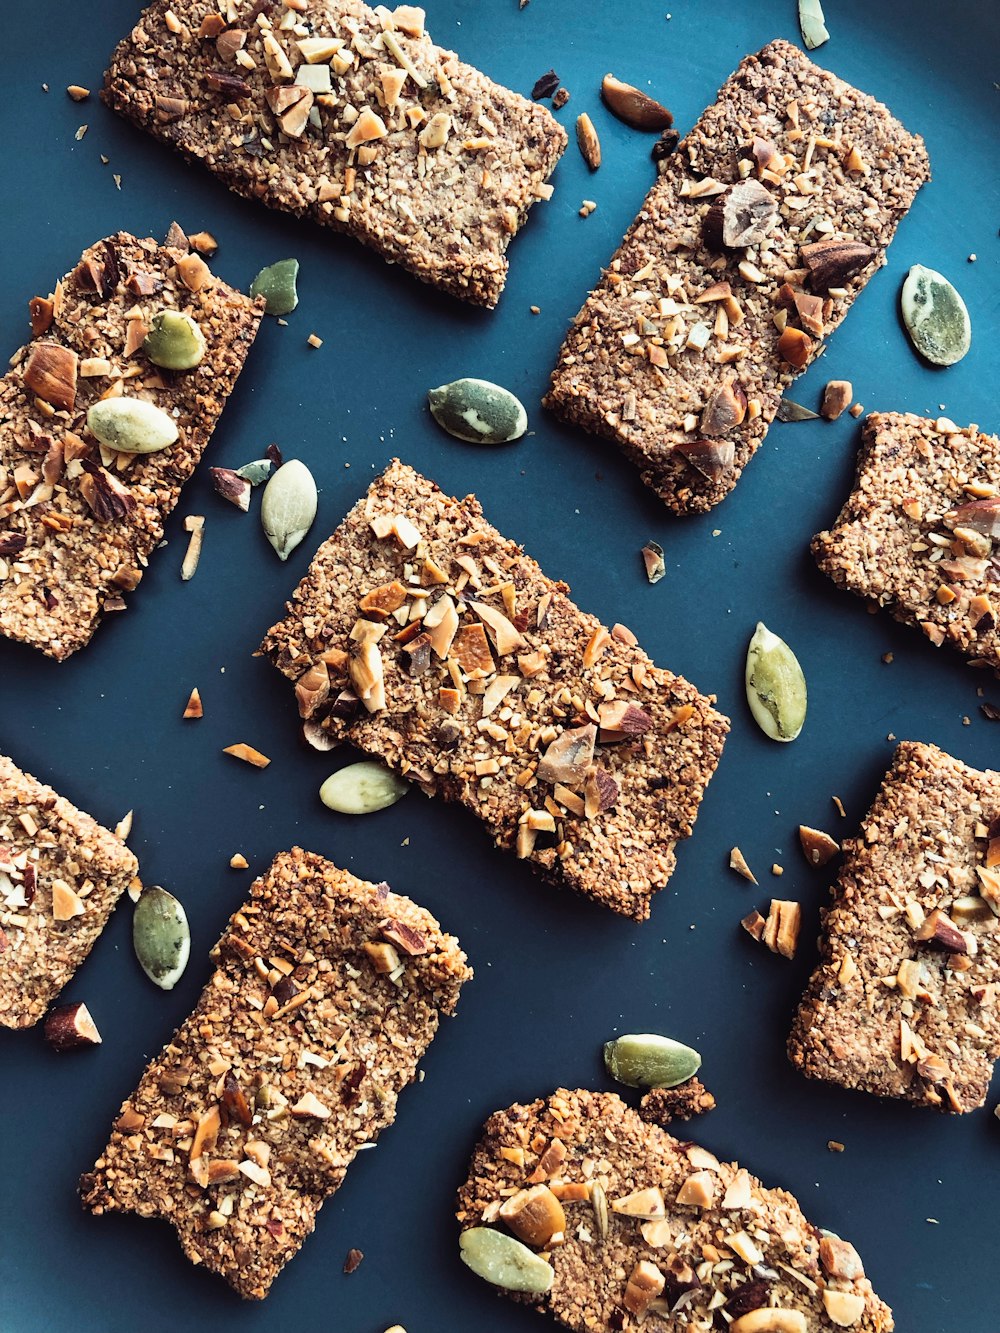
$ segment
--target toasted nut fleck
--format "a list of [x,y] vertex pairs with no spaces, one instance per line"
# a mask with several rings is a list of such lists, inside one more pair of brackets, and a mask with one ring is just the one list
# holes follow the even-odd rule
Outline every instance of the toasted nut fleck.
[[71,99],[78,102],[84,100],[89,97],[90,93],[89,89],[80,85],[71,85],[67,86],[67,93]]
[[199,690],[196,686],[191,691],[182,716],[185,719],[199,719],[203,717],[204,713],[202,702]]
[[271,761],[259,751],[244,743],[239,743],[224,748],[223,752],[259,768],[265,768]]
[[184,523],[185,530],[190,534],[188,546],[181,566],[181,580],[190,581],[197,569],[200,559],[204,536],[204,528],[205,520],[203,516],[190,515],[185,518]]
[[591,119],[588,114],[582,113],[577,117],[576,128],[577,141],[580,151],[589,168],[593,171],[598,169],[601,163],[601,149],[598,135]]
[[535,1249],[541,1249],[547,1246],[555,1234],[565,1232],[566,1218],[562,1205],[546,1184],[537,1184],[526,1189],[522,1189],[504,1202],[499,1211],[499,1217],[504,1220],[519,1240]]
[[739,847],[735,846],[731,849],[729,864],[730,868],[752,883],[757,885],[758,881],[753,874],[742,852]]
[[715,1180],[712,1174],[706,1170],[693,1172],[683,1183],[676,1197],[676,1203],[683,1205],[690,1205],[702,1208],[710,1207],[713,1203],[715,1191]]
[[851,381],[841,380],[832,380],[825,385],[820,412],[821,416],[829,420],[836,420],[850,405],[853,395],[853,387]]
[[799,832],[800,843],[805,857],[810,864],[816,866],[825,866],[840,850],[840,845],[829,835],[823,831],[804,825],[799,825]]
[[235,853],[230,859],[229,864],[231,868],[240,870],[248,868],[249,864],[245,856],[241,853]]

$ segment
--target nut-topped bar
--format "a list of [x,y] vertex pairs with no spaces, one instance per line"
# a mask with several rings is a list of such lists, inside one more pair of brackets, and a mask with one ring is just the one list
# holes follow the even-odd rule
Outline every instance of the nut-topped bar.
[[[795,1199],[784,1190],[766,1188],[738,1163],[725,1163],[697,1144],[681,1141],[643,1120],[615,1094],[560,1090],[548,1098],[498,1111],[488,1119],[457,1202],[466,1262],[481,1252],[512,1250],[507,1238],[516,1238],[536,1254],[527,1259],[534,1282],[518,1297],[545,1309],[574,1333],[641,1328],[657,1333],[680,1329],[727,1329],[731,1333],[826,1333],[849,1327],[860,1333],[888,1333],[895,1326],[890,1309],[873,1291],[857,1252],[848,1241],[824,1235],[804,1217]],[[487,1280],[506,1276],[496,1263]],[[512,1265],[510,1289],[519,1277]]]
[[395,460],[318,552],[288,607],[288,616],[269,631],[260,650],[293,682],[307,737],[322,747],[348,740],[432,793],[461,802],[485,823],[498,846],[511,849],[545,875],[638,920],[648,916],[651,896],[666,883],[674,867],[676,842],[690,834],[704,791],[719,759],[729,722],[687,681],[653,665],[625,625],[608,628],[569,601],[567,585],[548,579],[532,559],[485,521],[476,498],[455,499]]
[[118,900],[137,874],[138,863],[121,839],[0,754],[0,1025],[13,1029],[35,1025],[90,952]]
[[442,1016],[453,1012],[462,985],[471,975],[460,947],[427,911],[383,885],[363,881],[312,854],[296,849],[279,855],[232,919],[213,953],[216,966],[195,1010],[145,1072],[135,1093],[123,1104],[108,1146],[80,1184],[84,1205],[97,1214],[119,1211],[164,1218],[174,1226],[187,1257],[221,1275],[246,1299],[263,1299],[278,1273],[310,1233],[323,1200],[337,1190],[355,1154],[395,1120],[397,1095],[413,1078]]
[[791,1062],[811,1077],[956,1113],[983,1105],[1000,1043],[1000,772],[975,770],[931,745],[905,742],[898,745],[892,765],[856,839],[845,842],[845,858],[833,890],[833,904],[823,915],[822,957],[801,1003],[788,1045]]
[[923,140],[906,132],[883,105],[818,67],[789,43],[777,40],[744,61],[672,156],[665,158],[640,213],[564,341],[546,403],[566,420],[613,440],[642,471],[642,479],[676,513],[706,510],[724,499],[762,442],[788,384],[811,363],[883,259],[898,223],[929,173]]
[[1000,440],[973,427],[961,428],[947,418],[927,419],[910,414],[873,413],[866,418],[854,488],[832,527],[813,538],[812,549],[820,568],[842,588],[874,600],[899,620],[920,629],[934,646],[953,646],[977,665],[1000,671],[1000,635],[996,624],[1000,603]]
[[424,9],[409,5],[371,8],[359,0],[318,0],[286,6],[264,0],[157,0],[115,52],[106,78],[105,99],[110,107],[206,166],[235,192],[353,236],[427,283],[486,307],[494,307],[506,281],[506,249],[534,203],[552,194],[547,179],[566,145],[566,133],[546,109],[494,83],[451,52],[436,47],[424,29]]
[[153,548],[162,540],[164,523],[201,456],[257,333],[262,306],[214,277],[175,223],[164,246],[120,232],[89,248],[51,296],[30,301],[33,340],[16,353],[0,385],[0,632],[62,661],[89,641],[104,612],[125,609],[124,595],[138,587]]

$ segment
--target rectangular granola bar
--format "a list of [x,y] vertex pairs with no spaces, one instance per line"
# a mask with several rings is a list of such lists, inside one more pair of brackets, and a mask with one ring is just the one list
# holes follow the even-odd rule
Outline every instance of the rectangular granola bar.
[[644,1327],[656,1330],[726,1328],[732,1333],[823,1333],[849,1327],[860,1333],[888,1333],[895,1326],[890,1309],[874,1292],[855,1248],[844,1240],[824,1235],[804,1217],[796,1200],[784,1190],[766,1188],[738,1163],[725,1163],[697,1144],[681,1141],[642,1119],[615,1094],[560,1090],[548,1098],[495,1113],[488,1119],[457,1200],[464,1247],[476,1241],[471,1229],[488,1228],[520,1239],[552,1266],[549,1291],[519,1298],[547,1310],[573,1333]]
[[846,841],[844,862],[833,889],[833,904],[823,915],[822,957],[803,998],[787,1045],[792,1062],[809,1077],[959,1113],[983,1105],[1000,1043],[1000,1013],[997,1008],[1000,924],[1000,772],[975,770],[931,745],[903,741],[856,839]]
[[356,1153],[395,1120],[398,1093],[416,1077],[418,1064],[437,1031],[439,1017],[454,1012],[461,986],[471,975],[456,939],[443,933],[431,914],[383,884],[368,883],[298,848],[279,854],[231,920],[213,953],[215,967],[195,1010],[145,1072],[135,1093],[123,1104],[107,1148],[80,1184],[84,1205],[96,1214],[114,1211],[161,1217],[173,1224],[187,1258],[220,1274],[245,1299],[263,1299],[278,1274],[311,1232],[323,1200],[336,1191]]
[[359,0],[313,0],[302,9],[253,0],[227,0],[217,8],[200,0],[156,0],[113,54],[104,93],[107,105],[208,168],[236,193],[348,234],[431,285],[480,305],[495,307],[507,273],[506,249],[535,202],[552,194],[546,182],[566,145],[566,133],[546,109],[500,86],[434,43],[424,30],[424,10],[411,6],[370,8]]
[[677,513],[707,510],[725,497],[764,438],[786,387],[815,358],[877,267],[929,169],[923,141],[907,132],[883,105],[816,66],[790,43],[777,40],[743,62],[673,155],[661,162],[659,177],[601,281],[580,312],[563,345],[546,403],[566,420],[613,440],[642,471],[642,479]]
[[[105,611],[124,610],[123,593],[135,590],[183,486],[201,457],[256,334],[263,306],[214,277],[175,224],[165,246],[121,232],[90,247],[49,298],[36,297],[30,304],[33,340],[17,352],[0,384],[0,632],[62,661],[89,641]],[[87,412],[99,399],[143,399],[171,419],[180,438],[157,453],[128,453],[105,448],[88,429]],[[166,370],[150,361],[142,345],[155,314],[175,310],[195,320],[206,343],[201,363],[188,370]]]
[[1000,636],[997,631],[1000,561],[1000,440],[972,426],[962,429],[946,418],[931,420],[910,414],[874,413],[866,417],[854,488],[832,527],[813,538],[812,549],[820,568],[843,588],[876,601],[900,621],[919,628],[935,647],[948,643],[978,665],[1000,670]]
[[17,767],[10,759],[0,754],[0,1025],[11,1028],[29,1027],[40,1021],[51,1003],[87,957],[120,896],[138,872],[137,860],[119,838],[51,789]]
[[268,632],[261,650],[295,685],[307,737],[324,748],[346,739],[432,793],[460,802],[484,822],[498,846],[524,857],[549,880],[564,884],[636,920],[648,917],[651,895],[666,884],[674,866],[676,841],[690,835],[703,794],[719,760],[728,723],[689,682],[653,665],[626,626],[608,629],[569,600],[567,585],[548,579],[532,559],[485,521],[476,497],[455,500],[395,460],[318,552],[288,606],[288,616]]

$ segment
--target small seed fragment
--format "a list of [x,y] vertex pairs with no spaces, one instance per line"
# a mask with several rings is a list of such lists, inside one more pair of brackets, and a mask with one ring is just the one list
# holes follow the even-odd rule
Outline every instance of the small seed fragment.
[[609,110],[622,121],[634,128],[648,131],[669,129],[673,123],[673,115],[667,108],[643,91],[618,79],[610,73],[603,78],[601,89],[602,97]]
[[266,482],[271,472],[272,464],[271,459],[262,459],[253,461],[236,469],[236,475],[249,482],[253,488]]
[[783,640],[769,631],[762,621],[758,623],[747,652],[745,679],[748,703],[754,718],[763,732],[773,740],[790,742],[800,734],[806,716],[807,698],[806,682],[801,668],[793,652]]
[[186,705],[182,715],[182,719],[201,719],[204,715],[204,711],[199,689],[195,686],[191,691]]
[[176,371],[192,369],[201,363],[205,355],[207,343],[200,326],[194,318],[187,314],[173,309],[164,309],[153,315],[149,331],[142,344],[142,351],[153,364]]
[[657,1087],[670,1088],[685,1082],[697,1072],[703,1062],[697,1051],[672,1039],[654,1034],[629,1034],[604,1043],[604,1060],[608,1073],[617,1081],[631,1087],[653,1088]]
[[799,24],[804,43],[809,50],[815,49],[829,40],[830,35],[825,25],[825,17],[820,0],[799,0],[798,7]]
[[666,575],[663,548],[657,543],[650,540],[641,550],[642,555],[649,584],[655,584]]
[[261,296],[265,297],[265,313],[276,316],[282,316],[294,311],[298,303],[296,283],[299,270],[299,260],[292,258],[275,262],[261,270],[251,284],[250,293],[253,297]]
[[304,539],[316,516],[318,501],[316,485],[311,472],[301,461],[293,459],[279,467],[267,484],[261,501],[261,519],[265,534],[281,560],[286,560],[291,553]]
[[216,493],[244,512],[248,512],[252,488],[252,483],[233,469],[214,467],[209,470]]
[[94,436],[106,447],[121,452],[140,454],[159,452],[176,442],[179,433],[175,421],[164,411],[146,400],[122,396],[100,400],[91,405],[87,413],[87,425]]
[[731,850],[730,854],[729,867],[738,873],[750,882],[756,885],[758,882],[750,868],[741,850],[738,846],[734,846]]
[[944,366],[955,364],[967,354],[971,345],[971,327],[968,311],[962,298],[950,282],[939,273],[921,265],[915,265],[910,268],[901,290],[901,307],[903,320],[911,340],[918,353],[934,364]]
[[554,1274],[552,1266],[510,1235],[487,1227],[476,1227],[464,1231],[459,1238],[461,1260],[478,1276],[502,1289],[533,1294],[542,1294],[551,1290]]
[[139,963],[150,980],[164,990],[171,990],[184,972],[190,954],[190,932],[184,908],[175,897],[159,886],[148,886],[140,896],[133,917],[133,945]]
[[497,384],[476,378],[462,378],[429,391],[428,400],[431,413],[437,423],[452,436],[469,443],[496,444],[511,442],[524,435],[528,424],[526,410],[514,394]]
[[326,807],[339,813],[361,815],[384,809],[394,804],[406,794],[410,786],[407,781],[377,762],[361,761],[339,770],[328,778],[320,789],[320,799]]
[[239,743],[224,748],[223,753],[230,755],[255,767],[264,768],[270,764],[270,759],[254,748],[245,743]]
[[578,116],[576,124],[576,137],[581,154],[589,168],[593,171],[598,169],[601,163],[601,149],[599,139],[591,118],[585,112]]

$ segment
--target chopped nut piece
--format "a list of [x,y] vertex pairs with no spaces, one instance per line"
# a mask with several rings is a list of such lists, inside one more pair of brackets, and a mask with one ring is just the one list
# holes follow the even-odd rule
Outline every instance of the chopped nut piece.
[[69,411],[73,409],[76,397],[78,370],[78,358],[75,352],[57,343],[49,342],[37,342],[32,345],[23,374],[24,388],[55,408]]
[[801,247],[800,256],[809,273],[813,290],[819,293],[825,293],[831,288],[841,288],[861,269],[873,261],[879,253],[873,247],[854,241],[821,241]]
[[613,114],[633,128],[650,131],[667,129],[673,125],[673,116],[666,107],[641,90],[616,78],[611,74],[607,74],[602,81],[601,94],[604,101]]
[[832,380],[825,386],[820,413],[825,418],[829,420],[835,420],[849,407],[853,394],[853,387],[850,381],[838,380]]
[[100,1044],[102,1039],[87,1006],[82,1002],[60,1005],[49,1012],[43,1028],[45,1039],[54,1050],[62,1052]]
[[735,249],[756,245],[767,237],[779,221],[778,205],[771,193],[758,181],[749,179],[734,184],[712,204],[703,221],[703,238],[707,246],[712,250]]
[[855,1247],[848,1242],[838,1238],[825,1236],[821,1238],[819,1256],[822,1267],[829,1276],[854,1281],[865,1276],[864,1268],[860,1257]]
[[191,691],[186,705],[182,715],[183,719],[200,719],[204,715],[202,702],[199,690],[196,686]]
[[756,885],[758,882],[749,867],[742,852],[738,847],[734,846],[731,850],[729,864],[730,868],[752,883]]
[[565,1232],[566,1218],[562,1205],[549,1188],[543,1182],[522,1190],[504,1202],[499,1211],[499,1216],[522,1242],[536,1249],[543,1249],[551,1242],[554,1235]]
[[840,845],[829,835],[823,831],[800,824],[798,831],[801,847],[808,862],[812,865],[820,867],[826,865],[840,850]]
[[798,329],[789,326],[781,334],[778,341],[778,350],[781,356],[790,364],[797,368],[802,368],[807,364],[811,356],[813,345],[808,335]]
[[641,550],[648,580],[652,584],[656,583],[666,575],[663,548],[657,543],[649,541]]
[[324,1120],[330,1118],[332,1111],[312,1093],[307,1091],[290,1109],[290,1114],[295,1118],[299,1119],[314,1118]]
[[649,1220],[661,1219],[667,1214],[663,1192],[656,1188],[647,1188],[619,1198],[610,1202],[611,1211],[626,1216],[643,1218]]
[[562,783],[572,788],[582,782],[593,760],[597,729],[592,723],[585,726],[567,729],[548,746],[536,770],[538,780],[552,783]]
[[61,879],[55,879],[52,884],[51,898],[53,919],[58,922],[65,922],[75,917],[84,915],[86,910],[85,903],[73,889]]
[[693,1173],[684,1181],[676,1197],[676,1203],[680,1205],[689,1205],[701,1208],[710,1208],[714,1202],[716,1183],[713,1174],[705,1169]]
[[628,1311],[640,1318],[645,1315],[653,1301],[663,1293],[665,1285],[664,1275],[654,1264],[647,1260],[641,1260],[636,1263],[628,1279],[623,1298],[623,1304]]
[[90,93],[89,89],[80,85],[74,85],[72,84],[67,87],[67,94],[73,100],[78,102],[84,100],[89,97]]
[[355,1248],[351,1248],[346,1255],[343,1267],[343,1272],[349,1275],[357,1270],[364,1258],[364,1253],[359,1249]]
[[188,547],[183,560],[181,570],[181,580],[189,581],[194,575],[197,569],[200,558],[204,537],[204,516],[192,516],[185,517],[184,523],[185,529],[190,535]]
[[933,944],[950,953],[961,954],[975,954],[977,950],[975,937],[959,929],[943,910],[936,909],[927,915],[923,922],[914,932],[914,939]]
[[270,764],[271,760],[252,747],[244,743],[240,743],[224,748],[223,752],[259,768],[265,768]]
[[828,1288],[822,1294],[824,1308],[831,1321],[839,1327],[851,1327],[861,1319],[865,1311],[865,1299],[861,1294]]

